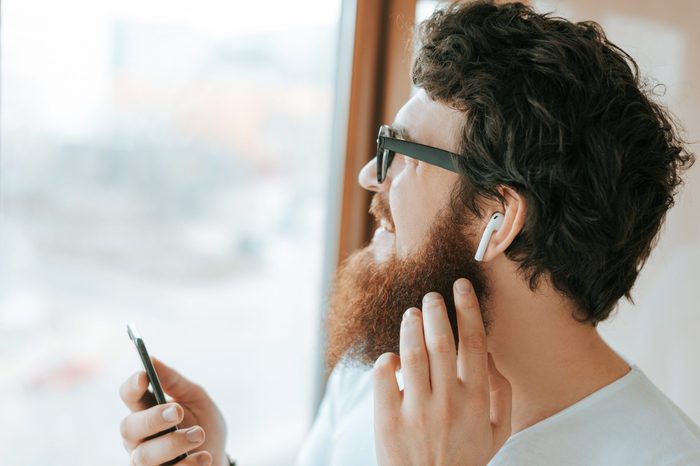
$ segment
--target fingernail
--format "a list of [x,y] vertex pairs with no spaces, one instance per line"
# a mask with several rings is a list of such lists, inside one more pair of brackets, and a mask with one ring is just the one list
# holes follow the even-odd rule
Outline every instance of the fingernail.
[[199,455],[197,459],[197,462],[199,466],[210,466],[211,463],[210,460],[209,456],[205,455]]
[[190,442],[194,443],[198,443],[204,440],[204,432],[201,428],[197,427],[193,427],[186,431],[186,437]]
[[416,309],[414,308],[410,308],[406,310],[403,315],[403,319],[405,319],[409,317],[417,317],[418,315],[418,313]]
[[468,280],[464,279],[459,279],[456,283],[456,288],[458,292],[462,294],[466,294],[468,293],[470,288],[470,284]]
[[441,299],[441,295],[439,293],[435,292],[430,292],[424,296],[423,301],[425,303],[433,302],[437,301]]
[[178,414],[176,406],[172,405],[171,405],[162,412],[162,415],[163,419],[169,422],[176,422],[178,417]]

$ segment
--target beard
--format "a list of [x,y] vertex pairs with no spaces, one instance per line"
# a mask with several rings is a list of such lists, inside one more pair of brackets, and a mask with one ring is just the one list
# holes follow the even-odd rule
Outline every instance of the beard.
[[[446,208],[438,214],[420,249],[406,258],[398,258],[394,250],[384,261],[377,261],[371,244],[348,257],[339,268],[330,297],[330,305],[325,325],[328,338],[326,350],[326,368],[331,371],[339,361],[349,365],[372,366],[378,357],[385,352],[399,353],[400,329],[403,312],[411,307],[421,308],[422,297],[429,292],[436,291],[443,296],[456,345],[458,345],[458,333],[452,284],[459,278],[466,278],[470,280],[480,304],[485,327],[488,333],[490,322],[484,303],[488,296],[488,285],[482,266],[473,259],[475,253],[474,240],[454,218],[450,209]],[[370,210],[378,225],[383,218],[394,230],[386,193],[376,193],[373,198]]]

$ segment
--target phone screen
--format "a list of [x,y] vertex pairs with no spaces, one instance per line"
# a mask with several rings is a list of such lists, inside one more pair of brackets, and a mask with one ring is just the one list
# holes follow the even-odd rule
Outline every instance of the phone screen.
[[[158,377],[143,340],[136,329],[135,325],[131,323],[127,323],[127,330],[129,337],[133,342],[138,353],[145,371],[147,375],[152,392],[158,404],[165,404],[167,402]],[[165,465],[172,465],[187,457],[186,453],[164,464]],[[159,433],[156,437],[167,433],[176,431],[178,427],[174,426]]]

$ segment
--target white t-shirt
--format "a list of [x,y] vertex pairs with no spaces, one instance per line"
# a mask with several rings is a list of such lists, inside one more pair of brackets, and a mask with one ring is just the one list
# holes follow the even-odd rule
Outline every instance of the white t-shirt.
[[[488,466],[539,466],[546,465],[589,466],[700,465],[700,429],[648,379],[640,369],[631,364],[631,371],[619,379],[550,417],[512,435]],[[297,466],[376,466],[373,415],[373,393],[371,369],[359,367],[337,367],[331,373],[316,419],[297,457]],[[403,388],[402,374],[396,373],[399,386]]]

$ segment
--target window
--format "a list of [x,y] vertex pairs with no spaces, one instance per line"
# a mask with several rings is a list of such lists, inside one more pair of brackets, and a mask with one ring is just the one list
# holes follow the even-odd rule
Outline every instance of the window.
[[228,451],[245,465],[291,464],[312,419],[322,285],[322,264],[333,110],[339,0],[270,1],[263,4],[207,0],[199,3],[123,0],[119,2],[10,0],[3,3],[2,68],[2,170],[0,226],[0,408],[2,412],[3,464],[42,465],[47,463],[76,465],[123,464],[127,458],[119,439],[118,422],[127,412],[118,398],[118,385],[140,366],[124,329],[126,321],[136,322],[151,352],[205,387],[222,410],[228,422]]

